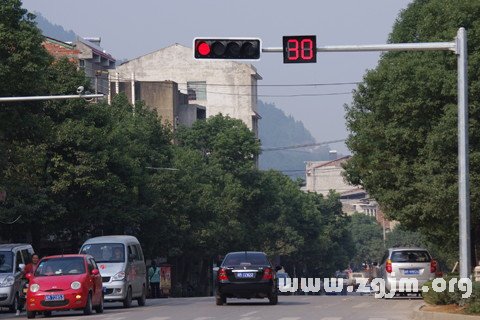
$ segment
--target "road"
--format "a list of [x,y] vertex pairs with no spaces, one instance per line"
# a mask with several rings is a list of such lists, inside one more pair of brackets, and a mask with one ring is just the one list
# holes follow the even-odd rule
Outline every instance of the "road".
[[[52,318],[58,320],[62,319],[69,320],[98,320],[102,319],[109,320],[145,319],[152,320],[296,320],[309,320],[313,319],[324,320],[409,320],[412,310],[424,301],[417,298],[376,299],[372,296],[355,296],[280,296],[279,304],[274,306],[269,305],[265,300],[250,300],[230,299],[225,306],[216,306],[213,297],[188,298],[174,298],[151,300],[147,300],[147,307],[133,307],[129,309],[123,309],[120,304],[107,304],[104,314],[85,317],[79,312],[62,312],[54,313]],[[0,319],[13,319],[26,318],[25,312],[19,317],[1,310]],[[42,315],[36,318],[43,319]]]

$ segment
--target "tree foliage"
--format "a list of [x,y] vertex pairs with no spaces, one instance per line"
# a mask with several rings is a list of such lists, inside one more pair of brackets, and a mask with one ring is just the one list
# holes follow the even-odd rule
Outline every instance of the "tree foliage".
[[[255,166],[261,146],[254,135],[241,121],[220,115],[196,123],[190,128],[181,128],[173,135],[170,126],[164,125],[154,112],[138,101],[133,109],[125,96],[117,95],[109,106],[104,102],[87,102],[82,99],[6,104],[0,105],[0,187],[7,192],[7,201],[0,203],[0,241],[31,242],[40,254],[77,252],[81,242],[92,236],[115,234],[131,234],[139,237],[148,258],[163,257],[174,266],[174,281],[185,287],[194,287],[201,295],[208,292],[212,263],[218,256],[234,250],[261,250],[293,270],[312,275],[327,274],[345,266],[353,252],[353,245],[337,195],[325,197],[300,191],[297,183],[275,171],[260,172]],[[67,60],[52,60],[41,47],[42,38],[19,1],[9,0],[0,3],[0,39],[6,39],[7,47],[1,46],[0,70],[3,95],[27,95],[72,94],[79,85],[88,85],[85,75]],[[17,33],[19,43],[10,41],[11,34]],[[34,78],[44,84],[37,87]],[[20,65],[30,67],[27,73]]]
[[[452,252],[457,249],[458,229],[457,117],[456,56],[450,52],[396,52],[383,55],[376,69],[368,71],[355,93],[353,103],[347,107],[347,125],[351,133],[347,142],[354,156],[346,166],[346,174],[351,183],[362,185],[376,198],[390,217],[401,222],[407,228],[421,231],[432,241],[441,243]],[[460,1],[416,0],[404,10],[394,25],[389,41],[395,43],[453,41],[459,27],[465,27],[468,33],[469,69],[470,165],[472,186],[478,185],[480,177],[480,128],[479,124],[480,56],[480,2],[464,0]],[[471,207],[473,228],[478,231],[480,196],[478,187],[471,189]]]

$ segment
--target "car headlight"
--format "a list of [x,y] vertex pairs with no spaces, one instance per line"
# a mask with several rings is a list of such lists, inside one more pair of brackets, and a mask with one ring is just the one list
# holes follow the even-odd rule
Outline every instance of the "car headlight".
[[0,283],[0,287],[8,287],[13,285],[15,281],[15,278],[12,276],[8,276],[3,280],[4,281]]
[[71,289],[72,289],[76,290],[81,288],[81,283],[77,281],[75,281],[71,283]]
[[121,271],[122,272],[119,272],[112,277],[112,280],[117,281],[126,279],[125,278],[125,272]]
[[29,286],[29,291],[33,292],[34,293],[39,291],[40,287],[38,284],[33,284]]

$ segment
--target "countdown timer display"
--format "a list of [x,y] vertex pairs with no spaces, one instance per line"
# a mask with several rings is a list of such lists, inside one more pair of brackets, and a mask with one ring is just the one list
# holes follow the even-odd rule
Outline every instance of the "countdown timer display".
[[305,35],[303,36],[283,36],[283,51],[284,63],[316,63],[316,35]]

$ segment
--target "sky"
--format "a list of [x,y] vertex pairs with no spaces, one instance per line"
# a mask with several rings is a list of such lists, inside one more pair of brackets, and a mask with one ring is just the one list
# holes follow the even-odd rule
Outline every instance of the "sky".
[[[84,37],[102,37],[101,46],[118,60],[132,59],[177,43],[191,47],[194,37],[251,37],[260,38],[264,47],[282,47],[282,36],[297,35],[317,35],[317,47],[341,45],[385,44],[399,14],[413,0],[244,0],[240,1],[220,0],[178,0],[170,1],[148,0],[84,0],[80,1],[64,0],[23,0],[23,6],[31,12],[38,11],[51,22]],[[263,78],[258,84],[259,99],[268,103],[273,103],[287,114],[302,122],[318,142],[344,139],[348,136],[344,116],[344,105],[352,102],[352,91],[357,85],[335,85],[272,87],[262,85],[280,84],[286,85],[346,83],[361,82],[366,70],[376,68],[380,53],[376,52],[317,53],[317,64],[284,64],[282,53],[262,53],[260,60],[252,63]],[[344,143],[336,143],[329,146],[344,154],[349,153]],[[298,97],[278,97],[278,95],[301,95]],[[339,95],[310,96],[335,93]]]

